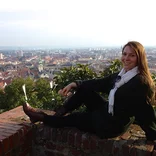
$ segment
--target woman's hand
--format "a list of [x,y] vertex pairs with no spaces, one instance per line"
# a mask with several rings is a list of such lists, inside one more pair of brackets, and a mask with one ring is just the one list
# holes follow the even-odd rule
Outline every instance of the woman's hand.
[[58,93],[59,94],[63,96],[68,96],[72,94],[70,91],[72,89],[77,87],[76,83],[74,82],[71,83],[67,85],[67,86],[62,89],[59,90]]

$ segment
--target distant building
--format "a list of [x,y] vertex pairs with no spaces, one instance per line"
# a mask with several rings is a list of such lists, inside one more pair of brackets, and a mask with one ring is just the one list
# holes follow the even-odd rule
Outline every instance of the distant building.
[[4,56],[1,52],[0,55],[0,59],[4,59]]
[[21,49],[20,51],[16,51],[17,56],[22,57],[23,57],[23,51]]

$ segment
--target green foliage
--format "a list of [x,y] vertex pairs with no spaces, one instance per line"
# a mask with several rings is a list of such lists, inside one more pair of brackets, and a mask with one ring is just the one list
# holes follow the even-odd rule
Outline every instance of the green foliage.
[[111,61],[109,66],[105,68],[103,72],[102,71],[100,77],[104,77],[114,73],[117,72],[119,72],[120,71],[122,67],[122,62],[118,59],[114,59],[116,60]]
[[45,79],[42,78],[38,79],[35,83],[35,85],[33,93],[29,100],[32,104],[34,107],[46,109],[53,109],[57,108],[60,103],[61,99],[62,99],[60,95],[58,94],[56,90],[52,90],[50,87],[50,83],[48,79]]
[[22,93],[23,93],[22,89],[22,85],[25,84],[28,86],[29,86],[28,89],[28,94],[29,96],[29,91],[33,90],[32,89],[33,80],[32,80],[29,78],[25,79],[21,78],[16,78],[18,79],[14,79],[11,84],[12,85],[7,85],[4,90],[4,93],[0,95],[5,95],[4,97],[3,104],[3,108],[6,108],[11,109],[16,107],[20,105],[24,102],[24,97]]
[[152,78],[155,84],[156,84],[156,73],[152,73]]
[[54,79],[55,83],[57,84],[57,88],[56,89],[58,90],[62,88],[72,82],[76,80],[87,80],[92,79],[97,77],[97,75],[93,70],[89,68],[89,65],[87,65],[77,64],[76,66],[72,66],[68,68],[64,68],[61,70],[61,74],[58,74]]
[[35,82],[34,92],[36,96],[37,100],[38,101],[35,101],[39,103],[37,104],[39,108],[41,107],[42,109],[43,105],[44,105],[48,103],[47,97],[51,96],[50,95],[50,88],[49,81],[46,79],[41,78],[39,79]]
[[5,105],[4,107],[6,97],[4,92],[1,88],[0,90],[0,113],[5,110]]

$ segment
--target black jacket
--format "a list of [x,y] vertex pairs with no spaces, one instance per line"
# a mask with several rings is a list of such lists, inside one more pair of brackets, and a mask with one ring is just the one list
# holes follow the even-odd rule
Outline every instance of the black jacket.
[[[118,134],[123,133],[134,120],[134,116],[137,123],[137,124],[141,126],[141,127],[145,132],[148,140],[156,140],[156,114],[153,108],[150,104],[147,103],[147,99],[146,96],[148,92],[148,87],[142,82],[141,78],[142,77],[138,74],[125,84],[123,85],[119,88],[118,89],[115,94],[114,107],[114,114],[112,117],[110,114],[108,121],[107,119],[108,123],[107,125],[104,115],[102,118],[102,111],[101,114],[98,111],[97,114],[93,115],[93,118],[95,118],[95,124],[97,127],[98,132],[99,136],[110,137],[114,136]],[[119,73],[117,73],[101,79],[96,79],[84,81],[77,81],[78,88],[86,88],[97,92],[101,92],[109,94],[110,91],[113,87],[118,74]],[[103,125],[100,123],[103,122]],[[103,121],[104,118],[104,123]]]

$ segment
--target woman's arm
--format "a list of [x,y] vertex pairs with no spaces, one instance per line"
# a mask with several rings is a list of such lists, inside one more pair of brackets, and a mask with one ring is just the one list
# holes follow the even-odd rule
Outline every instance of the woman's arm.
[[74,82],[77,84],[77,88],[83,88],[96,91],[98,92],[102,92],[109,93],[109,92],[112,88],[114,85],[115,80],[117,75],[117,73],[113,74],[104,78],[99,79],[85,80],[83,81],[79,80]]
[[109,93],[109,92],[112,88],[114,85],[115,80],[117,75],[117,73],[116,73],[114,74],[113,74],[104,78],[99,79],[85,80],[78,80],[69,84],[62,89],[59,90],[58,93],[63,96],[69,96],[71,90],[73,89],[77,89],[82,88],[91,90],[99,92]]
[[77,84],[74,82],[73,82],[69,84],[62,89],[59,90],[58,93],[63,96],[68,96],[72,93],[70,91],[75,88],[77,88]]

